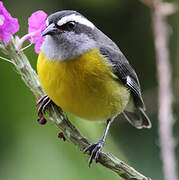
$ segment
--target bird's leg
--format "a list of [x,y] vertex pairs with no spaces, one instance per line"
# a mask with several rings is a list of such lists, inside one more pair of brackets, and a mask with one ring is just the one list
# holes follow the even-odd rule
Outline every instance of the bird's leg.
[[111,119],[109,119],[107,120],[107,124],[106,128],[102,137],[98,142],[90,144],[89,146],[84,149],[84,153],[86,153],[88,150],[90,153],[90,157],[88,162],[89,166],[89,168],[92,163],[92,162],[94,158],[97,163],[99,157],[99,153],[101,152],[104,145],[107,134],[110,126],[113,119],[112,117]]

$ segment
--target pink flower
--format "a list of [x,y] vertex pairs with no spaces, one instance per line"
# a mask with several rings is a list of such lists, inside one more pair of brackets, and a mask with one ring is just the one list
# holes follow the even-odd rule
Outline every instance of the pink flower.
[[19,26],[17,18],[13,18],[10,14],[6,9],[4,6],[2,1],[0,1],[0,39],[3,41],[8,43],[11,39],[11,35],[15,33],[19,30]]
[[31,34],[31,38],[29,38],[30,42],[34,44],[35,44],[35,49],[36,53],[39,53],[41,45],[42,45],[44,38],[45,37],[41,37],[42,32],[44,31],[46,27],[46,23],[45,23],[47,16],[47,15],[44,11],[40,10],[35,12],[34,12],[28,20],[28,25],[29,25],[28,29],[28,33]]

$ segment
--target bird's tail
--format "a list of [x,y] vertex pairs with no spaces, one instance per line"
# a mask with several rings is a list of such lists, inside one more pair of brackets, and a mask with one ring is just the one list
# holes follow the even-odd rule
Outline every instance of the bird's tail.
[[138,107],[139,108],[135,108],[135,110],[131,112],[132,111],[127,111],[126,109],[123,113],[124,117],[135,127],[139,129],[144,128],[151,128],[151,126],[152,126],[150,121],[148,117],[142,108]]

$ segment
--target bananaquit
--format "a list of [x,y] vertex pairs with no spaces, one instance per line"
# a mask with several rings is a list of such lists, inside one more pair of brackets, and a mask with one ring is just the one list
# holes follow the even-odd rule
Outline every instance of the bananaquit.
[[42,99],[39,111],[47,107],[49,102],[53,102],[64,110],[84,119],[94,121],[106,121],[107,125],[102,138],[96,143],[92,144],[83,151],[85,152],[89,151],[91,155],[88,163],[91,164],[93,159],[97,160],[104,144],[107,133],[111,123],[115,118],[118,115],[122,113],[127,120],[136,128],[150,128],[151,124],[149,119],[145,113],[145,106],[142,98],[140,85],[136,73],[115,43],[102,32],[90,21],[78,12],[69,10],[57,12],[49,16],[46,21],[46,28],[42,34],[42,36],[46,36],[41,48],[41,50],[38,58],[37,69],[41,85],[47,95]]

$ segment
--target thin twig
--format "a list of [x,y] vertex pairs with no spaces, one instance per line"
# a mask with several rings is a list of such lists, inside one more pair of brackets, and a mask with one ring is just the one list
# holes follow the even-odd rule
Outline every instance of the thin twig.
[[[27,58],[23,53],[22,51],[18,51],[19,48],[18,43],[18,39],[17,36],[15,40],[13,39],[11,43],[6,48],[11,59],[13,59],[16,68],[19,73],[27,86],[28,86],[35,96],[37,100],[38,99],[44,95],[44,93],[40,85],[37,74],[35,72],[32,68]],[[88,146],[89,146],[90,142],[86,138],[82,136],[78,130],[72,125],[63,112],[63,111],[53,106],[51,106],[48,110],[47,112],[50,118],[49,118],[56,126],[62,130],[67,140],[74,144],[81,151]],[[113,156],[111,153],[107,153],[101,152],[99,158],[99,163],[115,172],[121,177],[125,180],[148,180],[151,178],[148,178],[138,172],[133,168],[128,165],[122,161]]]
[[11,63],[15,65],[12,60],[8,59],[4,57],[0,56],[0,60],[1,59],[4,61]]
[[171,80],[171,69],[168,44],[168,25],[166,22],[166,17],[161,8],[162,6],[162,0],[152,0],[153,6],[153,10],[152,17],[153,23],[154,39],[156,51],[156,59],[158,75],[158,81],[159,85],[158,94],[158,105],[159,109],[158,113],[159,125],[159,133],[161,153],[161,157],[163,162],[163,168],[165,179],[166,180],[177,180],[176,166],[175,149],[175,141],[172,133],[174,117],[173,119],[172,105],[173,99]]

